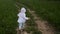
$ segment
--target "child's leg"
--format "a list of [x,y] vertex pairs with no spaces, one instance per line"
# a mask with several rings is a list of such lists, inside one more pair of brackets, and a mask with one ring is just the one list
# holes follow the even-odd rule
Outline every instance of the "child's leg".
[[22,23],[19,23],[19,30],[23,29],[22,28]]
[[19,23],[19,30],[26,28],[25,27],[25,23]]
[[25,28],[25,23],[23,23],[23,28]]
[[22,24],[21,29],[21,31],[24,31],[25,25],[25,23],[20,23]]
[[25,27],[25,23],[22,23],[22,29],[26,28]]

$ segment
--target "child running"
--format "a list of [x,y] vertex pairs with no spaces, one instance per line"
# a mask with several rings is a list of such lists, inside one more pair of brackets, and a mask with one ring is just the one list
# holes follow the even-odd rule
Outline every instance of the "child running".
[[23,6],[23,9],[22,7],[20,11],[19,9],[18,17],[18,21],[17,21],[19,24],[19,30],[24,29],[26,20],[29,20],[28,16],[27,18],[25,13],[26,11],[26,10]]

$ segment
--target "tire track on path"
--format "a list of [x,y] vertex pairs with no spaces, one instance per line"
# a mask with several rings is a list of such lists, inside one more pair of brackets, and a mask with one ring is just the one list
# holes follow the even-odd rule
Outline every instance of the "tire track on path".
[[34,16],[35,23],[37,24],[38,28],[38,30],[42,32],[42,34],[54,34],[54,30],[53,27],[49,26],[48,22],[43,20],[40,20],[39,16],[38,18],[37,15],[36,16],[35,11],[30,11],[32,10],[28,9],[30,13]]

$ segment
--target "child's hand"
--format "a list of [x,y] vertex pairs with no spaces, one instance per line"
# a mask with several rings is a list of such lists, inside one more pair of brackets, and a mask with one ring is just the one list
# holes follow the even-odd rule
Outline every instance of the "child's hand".
[[27,17],[27,20],[29,20],[31,19]]
[[30,20],[30,18],[27,19]]

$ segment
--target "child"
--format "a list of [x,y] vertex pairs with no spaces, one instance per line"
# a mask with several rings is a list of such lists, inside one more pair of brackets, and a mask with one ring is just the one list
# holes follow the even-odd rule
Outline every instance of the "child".
[[24,29],[25,24],[26,20],[30,19],[28,18],[27,18],[25,13],[26,11],[27,10],[23,7],[22,9],[21,7],[21,11],[19,10],[20,11],[18,15],[19,19],[18,17],[19,29],[19,30]]

